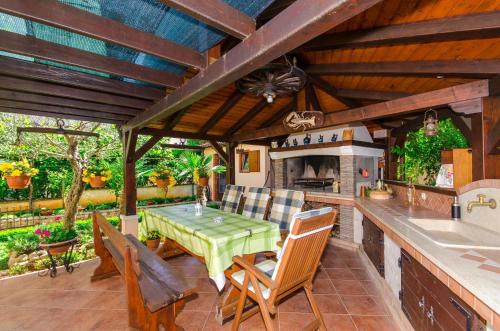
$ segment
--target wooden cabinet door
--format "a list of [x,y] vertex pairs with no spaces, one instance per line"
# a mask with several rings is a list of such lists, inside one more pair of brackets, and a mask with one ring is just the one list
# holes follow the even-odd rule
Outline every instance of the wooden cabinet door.
[[412,257],[407,252],[402,249],[401,256],[401,267],[402,271],[401,284],[402,291],[401,293],[402,309],[416,331],[479,331],[485,329],[484,324],[476,313],[456,296],[450,289]]
[[364,251],[377,269],[382,277],[384,276],[384,236],[383,231],[378,228],[375,224],[368,219],[369,218],[364,217],[362,224],[363,224],[363,238],[362,242]]

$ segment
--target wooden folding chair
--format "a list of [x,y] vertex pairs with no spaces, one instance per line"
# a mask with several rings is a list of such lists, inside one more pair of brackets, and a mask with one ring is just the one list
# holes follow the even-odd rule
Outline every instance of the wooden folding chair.
[[[328,207],[296,214],[290,226],[290,233],[284,243],[283,248],[276,261],[272,260],[265,260],[255,265],[250,263],[239,256],[234,256],[233,261],[243,268],[231,276],[231,283],[242,292],[237,305],[236,315],[231,330],[237,330],[241,322],[260,310],[267,330],[274,331],[270,314],[274,315],[277,311],[277,305],[281,299],[298,290],[304,288],[316,319],[304,329],[309,330],[326,330],[322,316],[312,293],[312,282],[325,246],[334,222],[337,212]],[[248,296],[257,303],[259,308],[249,310],[242,314]]]

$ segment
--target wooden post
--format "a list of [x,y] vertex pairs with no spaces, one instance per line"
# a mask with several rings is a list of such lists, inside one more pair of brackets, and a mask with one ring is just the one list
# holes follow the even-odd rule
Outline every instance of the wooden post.
[[138,235],[138,222],[136,202],[137,200],[136,177],[135,159],[135,151],[137,140],[137,130],[132,130],[123,134],[123,146],[124,150],[123,154],[124,172],[124,183],[122,197],[121,210],[122,232]]
[[235,148],[236,150],[237,144],[235,143],[230,143],[229,145],[228,152],[228,156],[229,160],[228,165],[228,177],[227,179],[229,184],[235,184],[236,163]]

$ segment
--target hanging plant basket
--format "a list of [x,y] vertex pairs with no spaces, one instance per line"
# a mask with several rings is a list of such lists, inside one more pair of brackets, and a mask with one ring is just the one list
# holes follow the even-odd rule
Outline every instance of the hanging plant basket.
[[105,186],[106,185],[106,181],[102,180],[103,176],[96,176],[91,178],[89,183],[92,188],[101,188]]
[[209,182],[209,178],[207,177],[200,177],[198,181],[198,185],[202,187],[207,187]]
[[5,176],[6,181],[9,188],[14,189],[23,189],[29,186],[31,180],[31,176],[27,175],[22,175],[18,176]]
[[154,251],[159,248],[160,243],[160,239],[150,239],[146,240],[146,245],[150,250]]
[[40,248],[45,250],[52,255],[66,253],[77,241],[77,237],[74,238],[66,241],[56,243],[46,244],[39,244]]
[[166,188],[170,185],[170,181],[169,178],[163,179],[158,178],[157,180],[156,178],[156,183],[157,187],[162,188]]

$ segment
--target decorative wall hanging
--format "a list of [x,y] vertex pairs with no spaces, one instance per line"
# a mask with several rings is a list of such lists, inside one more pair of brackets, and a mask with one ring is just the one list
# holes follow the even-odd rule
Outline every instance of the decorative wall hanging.
[[344,129],[343,131],[342,140],[345,141],[349,140],[353,140],[353,129]]
[[236,86],[241,92],[265,97],[268,103],[272,103],[277,96],[282,95],[288,95],[300,91],[304,86],[306,82],[306,73],[295,65],[296,59],[294,59],[293,64],[285,57],[286,63],[270,63],[242,78],[236,81]]
[[438,118],[437,113],[434,109],[430,109],[425,112],[424,116],[424,120],[423,124],[424,132],[427,137],[431,137],[436,135],[437,134],[438,126]]
[[317,127],[323,125],[324,119],[324,114],[319,111],[302,111],[298,112],[292,112],[287,115],[283,121],[284,126],[287,130],[292,132],[299,131],[303,131]]

